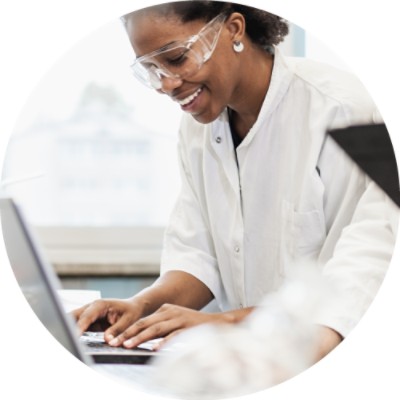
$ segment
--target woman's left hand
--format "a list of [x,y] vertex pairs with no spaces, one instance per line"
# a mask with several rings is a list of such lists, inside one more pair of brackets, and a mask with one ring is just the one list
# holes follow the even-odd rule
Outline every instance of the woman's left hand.
[[193,327],[200,324],[209,323],[227,323],[232,322],[231,316],[226,313],[206,313],[175,305],[167,304],[163,304],[157,311],[150,315],[140,319],[134,323],[121,334],[108,343],[112,346],[122,346],[128,348],[133,348],[146,341],[157,338],[165,338],[159,343],[158,347],[162,346],[166,342],[182,330]]

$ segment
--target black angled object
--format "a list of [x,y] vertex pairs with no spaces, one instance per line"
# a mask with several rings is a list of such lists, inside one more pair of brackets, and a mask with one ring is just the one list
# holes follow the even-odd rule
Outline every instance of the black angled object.
[[376,182],[393,201],[398,206],[400,206],[400,201],[399,178],[397,164],[393,147],[386,125],[382,123],[383,124],[360,125],[339,129],[329,131],[328,133],[344,150],[369,177]]

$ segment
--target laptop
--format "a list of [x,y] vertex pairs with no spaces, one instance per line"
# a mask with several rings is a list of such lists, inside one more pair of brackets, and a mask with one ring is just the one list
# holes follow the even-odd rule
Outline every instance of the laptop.
[[385,124],[381,123],[380,124],[358,125],[329,131],[328,133],[335,141],[348,155],[371,179],[377,183],[380,187],[392,200],[398,206],[400,206],[400,201],[399,178],[395,155],[388,131]]
[[106,345],[98,333],[87,333],[79,337],[77,328],[71,316],[67,314],[57,294],[57,290],[61,289],[61,285],[53,269],[42,254],[34,236],[27,223],[20,208],[12,198],[2,197],[0,203],[1,221],[5,245],[10,263],[19,285],[25,297],[38,318],[56,339],[71,353],[81,361],[90,366],[97,364],[121,364],[142,365],[146,364],[154,357],[161,356],[162,350],[157,352],[151,351],[151,344],[145,344],[140,348],[131,349],[117,348]]

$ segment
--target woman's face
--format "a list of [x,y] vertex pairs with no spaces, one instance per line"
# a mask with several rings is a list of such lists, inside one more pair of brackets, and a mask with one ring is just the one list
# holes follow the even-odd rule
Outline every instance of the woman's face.
[[[210,59],[202,65],[200,69],[192,75],[179,79],[171,79],[166,77],[162,78],[162,88],[158,91],[168,95],[181,106],[182,110],[189,113],[198,121],[202,123],[208,123],[216,119],[228,104],[232,101],[239,75],[238,61],[232,49],[232,38],[225,22],[214,51]],[[183,23],[175,16],[164,16],[153,13],[139,13],[128,21],[127,28],[130,41],[137,57],[142,56],[159,49],[173,42],[183,41],[196,34],[206,25],[205,21],[199,20]]]

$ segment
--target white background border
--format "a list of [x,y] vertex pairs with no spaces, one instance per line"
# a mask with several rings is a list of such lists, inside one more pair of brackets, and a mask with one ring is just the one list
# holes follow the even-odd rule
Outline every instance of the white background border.
[[[5,147],[18,115],[31,92],[54,63],[72,46],[89,33],[125,12],[154,3],[149,1],[65,0],[14,0],[1,2],[0,10],[0,160],[2,164]],[[400,90],[400,65],[398,53],[400,32],[396,2],[388,0],[361,2],[349,0],[319,1],[280,0],[276,1],[243,1],[243,3],[266,9],[285,17],[312,33],[341,56],[366,85],[385,119],[398,154],[400,111],[398,98]],[[362,321],[339,348],[321,362],[296,378],[267,391],[247,398],[287,399],[291,397],[313,399],[360,399],[381,398],[386,400],[400,398],[399,366],[400,352],[400,327],[399,319],[400,291],[399,252],[397,248],[391,267],[378,296]],[[1,357],[2,372],[0,396],[14,398],[35,397],[43,399],[95,398],[100,399],[135,397],[133,389],[101,377],[78,362],[64,350],[39,323],[22,296],[11,272],[1,240],[0,247],[0,302],[1,312],[0,339],[3,350]],[[28,358],[22,358],[22,351],[13,350],[14,345],[29,347]],[[47,346],[43,355],[36,347]],[[140,392],[140,400],[148,397]]]

